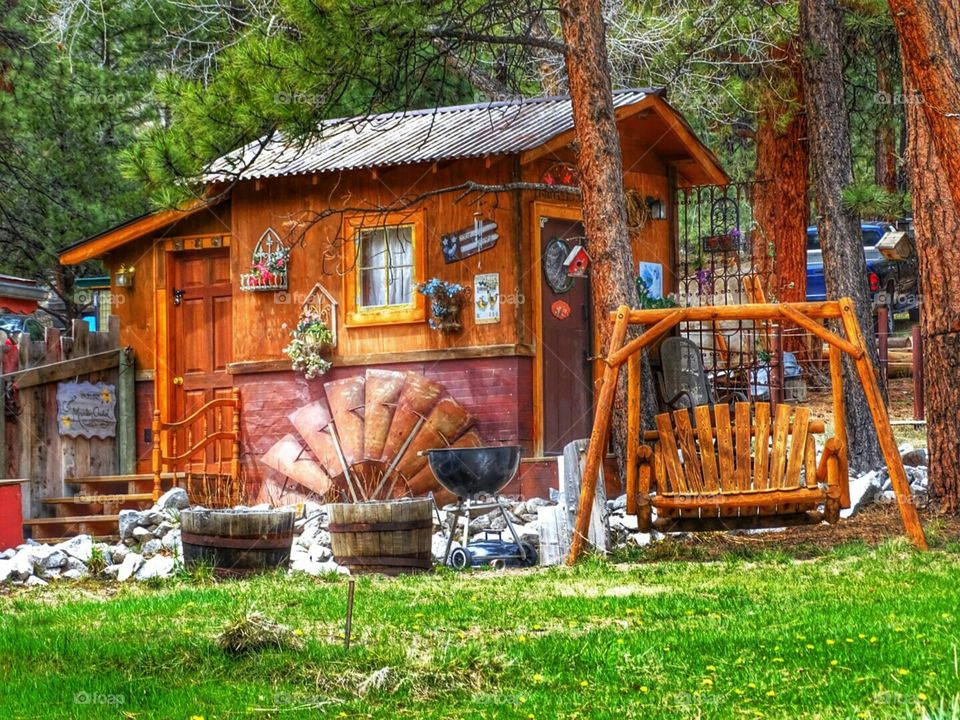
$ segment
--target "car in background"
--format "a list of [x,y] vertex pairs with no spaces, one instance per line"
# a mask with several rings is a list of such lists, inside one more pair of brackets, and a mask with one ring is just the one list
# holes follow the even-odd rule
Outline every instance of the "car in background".
[[0,314],[0,330],[4,331],[9,339],[16,343],[22,333],[26,332],[31,340],[43,340],[45,336],[45,330],[43,325],[32,315],[9,313]]
[[[908,311],[915,320],[919,307],[918,261],[915,250],[907,260],[889,260],[875,246],[887,232],[897,230],[894,226],[884,223],[861,223],[862,239],[868,274],[867,280],[874,308],[884,307],[888,308],[888,326],[892,330],[894,313]],[[808,301],[821,301],[826,299],[826,293],[822,254],[817,226],[807,227],[807,284],[806,297]]]

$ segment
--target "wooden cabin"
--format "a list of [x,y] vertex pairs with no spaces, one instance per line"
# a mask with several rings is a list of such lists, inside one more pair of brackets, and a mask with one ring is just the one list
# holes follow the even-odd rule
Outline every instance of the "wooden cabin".
[[[551,190],[550,185],[576,185],[574,132],[569,98],[558,97],[458,106],[323,123],[319,139],[294,145],[272,137],[215,162],[210,172],[211,199],[138,218],[62,251],[63,265],[100,259],[112,276],[113,312],[120,317],[122,342],[135,349],[138,471],[150,470],[151,418],[155,407],[164,419],[177,419],[213,397],[240,391],[242,447],[248,487],[260,486],[272,473],[255,460],[291,429],[288,414],[322,395],[324,382],[378,368],[414,370],[440,382],[475,417],[475,429],[486,442],[523,444],[522,495],[544,495],[556,482],[557,457],[569,441],[590,435],[594,380],[591,359],[598,355],[589,306],[589,268],[572,277],[564,261],[584,243],[579,195]],[[659,264],[665,293],[675,290],[676,242],[674,198],[678,188],[728,181],[717,161],[658,90],[625,90],[614,93],[627,188],[634,209],[632,235],[636,262]],[[292,370],[284,351],[303,304],[319,283],[336,314],[332,370],[313,381]],[[429,303],[415,288],[432,277],[467,287],[460,332],[444,333],[431,328]],[[248,283],[255,252],[278,242],[290,249],[283,289],[250,288]],[[511,189],[477,192],[467,183]],[[374,256],[383,251],[390,255],[389,269]]]

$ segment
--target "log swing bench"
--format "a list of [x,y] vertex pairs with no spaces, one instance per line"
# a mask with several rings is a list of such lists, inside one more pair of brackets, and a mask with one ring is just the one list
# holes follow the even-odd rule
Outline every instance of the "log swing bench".
[[[613,326],[583,476],[577,516],[568,562],[573,564],[584,549],[601,461],[609,441],[610,422],[621,366],[627,365],[628,434],[626,452],[627,512],[636,515],[642,532],[654,527],[664,531],[700,531],[773,527],[838,521],[840,508],[850,507],[841,359],[843,354],[852,357],[873,419],[907,535],[920,550],[927,547],[889,419],[851,299],[835,301],[632,310],[624,305],[610,315]],[[720,403],[676,410],[656,416],[656,429],[641,433],[640,353],[681,322],[782,321],[797,325],[829,344],[829,354],[835,436],[825,440],[818,463],[814,437],[825,432],[824,422],[812,418],[809,408],[780,403],[773,412],[769,403],[737,402],[734,407]],[[820,321],[838,319],[843,336],[825,327]],[[629,325],[645,326],[639,335],[626,341]],[[657,520],[652,523],[652,508],[657,509]]]

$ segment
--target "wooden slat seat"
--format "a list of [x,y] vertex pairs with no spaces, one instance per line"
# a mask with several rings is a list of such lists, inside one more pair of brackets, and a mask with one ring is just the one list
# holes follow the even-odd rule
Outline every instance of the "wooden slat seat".
[[[703,406],[656,415],[656,433],[642,436],[649,444],[638,446],[635,481],[628,483],[628,507],[636,507],[641,529],[717,530],[750,527],[772,527],[825,520],[836,522],[845,497],[841,485],[847,481],[839,471],[846,466],[845,449],[835,437],[825,441],[819,468],[816,463],[815,435],[823,432],[823,422],[812,419],[809,407],[779,404],[773,412],[769,403],[736,403],[732,415],[729,405]],[[658,521],[651,524],[652,508],[657,508]]]

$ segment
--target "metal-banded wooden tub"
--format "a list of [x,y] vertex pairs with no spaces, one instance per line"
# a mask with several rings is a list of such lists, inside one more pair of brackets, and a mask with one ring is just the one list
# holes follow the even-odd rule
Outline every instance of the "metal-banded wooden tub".
[[344,504],[331,504],[329,529],[334,558],[341,565],[347,566],[355,574],[379,573],[391,575],[426,572],[433,566],[431,549],[433,520],[433,502],[428,499],[406,500]]
[[203,564],[213,566],[218,574],[239,575],[289,566],[294,530],[294,512],[292,508],[267,510],[184,510],[181,514],[181,536],[185,567],[191,569]]

